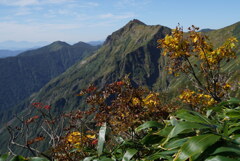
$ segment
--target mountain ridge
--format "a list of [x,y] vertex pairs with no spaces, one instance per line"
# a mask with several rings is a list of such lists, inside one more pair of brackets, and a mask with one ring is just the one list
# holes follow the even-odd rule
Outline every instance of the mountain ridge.
[[6,58],[0,59],[0,71],[1,75],[0,80],[0,88],[1,86],[0,95],[1,95],[0,100],[0,114],[1,124],[8,116],[3,115],[4,110],[9,109],[13,106],[21,101],[34,92],[36,92],[44,85],[53,78],[63,72],[69,67],[85,57],[90,55],[93,51],[97,50],[98,47],[89,46],[83,45],[72,46],[66,43],[62,42],[55,42],[47,46],[37,49],[29,51],[24,52],[17,56],[13,57]]
[[[138,22],[130,22],[122,28],[113,33],[100,49],[91,56],[86,59],[79,62],[58,77],[54,79],[50,82],[43,88],[39,92],[32,101],[40,102],[44,100],[47,103],[52,104],[57,107],[62,107],[66,104],[71,101],[66,101],[65,97],[74,97],[75,94],[79,92],[82,87],[87,86],[89,82],[102,86],[106,83],[110,83],[119,79],[126,74],[136,69],[143,72],[133,74],[131,77],[135,77],[139,80],[141,80],[142,75],[146,75],[142,79],[147,80],[148,84],[152,86],[157,76],[157,75],[153,73],[160,71],[157,61],[159,61],[160,55],[160,49],[156,48],[157,43],[157,39],[162,38],[167,34],[171,32],[171,29],[158,25],[148,26]],[[53,88],[59,86],[61,90],[59,91],[52,91],[55,96],[57,92],[61,93],[61,96],[53,98],[49,95],[49,91]],[[131,61],[128,60],[131,59],[142,62],[143,65],[148,61],[148,65],[142,66],[137,64],[133,67],[134,68],[130,67]],[[78,98],[74,98],[73,102],[77,103],[69,108],[74,108],[77,104],[79,102]],[[155,64],[150,64],[151,61],[155,61]],[[45,97],[40,100],[36,99],[40,97]],[[152,50],[153,54],[150,54],[150,50]],[[151,45],[148,45],[148,42],[151,42]],[[81,87],[78,87],[80,83]],[[52,99],[52,102],[48,101]],[[60,101],[63,104],[59,104]],[[134,26],[131,25],[134,23]]]

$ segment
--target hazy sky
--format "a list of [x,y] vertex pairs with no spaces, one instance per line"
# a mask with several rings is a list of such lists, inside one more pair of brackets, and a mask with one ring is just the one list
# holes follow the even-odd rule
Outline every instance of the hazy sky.
[[193,24],[201,28],[213,28],[215,29],[224,27],[240,21],[240,0],[0,0],[0,42],[9,40],[22,41],[48,41],[50,42],[58,40],[69,42],[87,41],[98,40],[103,40],[114,31],[120,28],[132,19],[136,18],[147,24],[152,25],[159,24],[173,28],[179,23],[186,28]]

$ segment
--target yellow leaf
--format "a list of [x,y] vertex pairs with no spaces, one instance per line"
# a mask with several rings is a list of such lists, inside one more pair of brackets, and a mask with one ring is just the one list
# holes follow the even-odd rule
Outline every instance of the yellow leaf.
[[230,47],[233,48],[235,47],[235,43],[230,43]]
[[140,100],[138,98],[134,97],[133,99],[132,97],[132,101],[133,105],[139,105],[140,104]]
[[198,41],[198,37],[196,36],[193,40],[194,44],[195,43]]
[[93,133],[93,135],[88,134],[90,135],[86,135],[87,138],[91,139],[95,139],[96,137]]

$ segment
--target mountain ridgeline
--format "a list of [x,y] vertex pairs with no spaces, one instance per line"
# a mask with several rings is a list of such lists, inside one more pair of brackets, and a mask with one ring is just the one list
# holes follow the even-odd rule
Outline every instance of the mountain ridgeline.
[[1,113],[8,110],[13,106],[21,101],[26,98],[34,92],[36,92],[48,82],[53,78],[64,72],[68,68],[80,60],[90,55],[94,51],[98,48],[82,42],[80,42],[72,46],[68,44],[63,42],[57,41],[47,46],[34,50],[24,52],[15,57],[11,57],[0,59],[0,74],[1,72],[0,81],[0,112],[0,118],[3,122],[9,116]]
[[165,59],[160,54],[161,50],[157,48],[157,40],[164,37],[167,34],[171,34],[171,29],[160,25],[153,26],[149,26],[137,20],[133,20],[117,31],[108,37],[102,47],[91,56],[77,63],[64,73],[52,80],[30,99],[24,105],[30,104],[32,102],[43,102],[47,104],[50,104],[54,107],[69,110],[80,107],[78,106],[83,103],[80,98],[75,95],[80,92],[80,90],[87,87],[91,83],[92,83],[99,87],[103,87],[106,84],[118,80],[128,73],[131,79],[139,84],[152,88],[157,85],[157,87],[163,89],[167,87],[168,83],[168,77],[166,77],[166,73],[164,69]]

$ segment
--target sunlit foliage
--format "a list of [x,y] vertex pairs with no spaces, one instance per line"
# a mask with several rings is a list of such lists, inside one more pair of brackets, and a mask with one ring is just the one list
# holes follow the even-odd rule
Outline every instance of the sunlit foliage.
[[228,39],[222,46],[214,48],[212,44],[209,42],[208,37],[200,32],[196,32],[200,29],[194,26],[190,27],[188,33],[183,33],[183,28],[178,26],[173,30],[172,35],[167,35],[164,39],[158,40],[159,48],[163,48],[163,55],[169,57],[169,62],[168,67],[169,73],[173,74],[177,76],[182,73],[187,74],[194,83],[195,87],[201,91],[198,93],[203,93],[211,96],[215,101],[219,102],[223,99],[227,97],[228,90],[232,87],[228,81],[228,78],[226,74],[222,73],[221,68],[224,64],[229,62],[232,59],[236,58],[235,50],[237,39],[233,37]]

